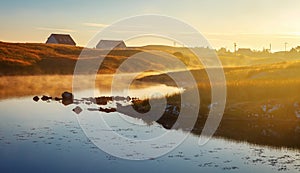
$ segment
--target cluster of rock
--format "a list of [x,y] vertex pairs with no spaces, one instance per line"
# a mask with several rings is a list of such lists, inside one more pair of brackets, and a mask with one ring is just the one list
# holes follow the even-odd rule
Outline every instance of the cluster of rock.
[[[43,95],[42,97],[34,96],[33,99],[36,103],[37,102],[40,100],[48,102],[52,101],[52,100],[61,102],[62,104],[67,105],[74,104],[78,104],[83,103],[88,105],[91,104],[95,104],[105,106],[103,105],[108,105],[109,103],[118,102],[127,102],[127,103],[137,99],[138,98],[132,98],[128,96],[127,97],[117,96],[105,96],[97,97],[93,98],[93,97],[78,99],[74,99],[74,95],[72,93],[68,92],[65,92],[61,94],[61,97],[54,97]],[[100,107],[97,109],[87,109],[90,111],[99,111],[108,113],[117,111],[116,110],[116,108],[106,108]],[[73,109],[72,109],[76,114],[80,114],[83,111],[81,107],[77,106]]]
[[[150,107],[149,103],[145,104],[138,104],[142,101],[137,98],[134,97],[132,98],[128,96],[127,97],[119,96],[108,96],[94,97],[96,98],[91,97],[87,98],[75,99],[73,94],[69,92],[65,92],[61,94],[61,97],[53,97],[44,95],[41,97],[35,96],[34,95],[33,100],[37,102],[40,100],[44,101],[49,102],[53,100],[58,101],[65,105],[76,104],[77,104],[77,106],[71,110],[77,114],[79,114],[84,110],[79,106],[78,105],[80,104],[84,104],[88,105],[93,104],[102,105],[98,108],[87,108],[88,111],[98,111],[107,113],[116,112],[117,108],[113,107],[109,107],[115,102],[116,103],[118,108],[124,108],[127,106],[132,105],[137,111],[140,110],[139,112],[143,112],[145,113],[149,111]],[[180,107],[176,105],[168,104],[167,105],[165,110],[165,114],[169,116],[175,116],[175,117],[179,116],[180,112]],[[123,106],[123,103],[125,103],[125,106]]]
[[48,102],[52,100],[58,101],[62,101],[62,104],[67,105],[72,104],[74,101],[74,97],[72,93],[68,92],[63,92],[61,96],[62,96],[61,98],[57,97],[54,97],[54,98],[50,96],[43,95],[41,98],[37,96],[34,96],[33,99],[36,103],[37,102],[41,99],[42,101],[46,101]]

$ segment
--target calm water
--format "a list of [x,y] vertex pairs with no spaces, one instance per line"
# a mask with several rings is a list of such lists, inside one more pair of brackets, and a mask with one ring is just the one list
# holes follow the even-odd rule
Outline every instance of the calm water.
[[[23,98],[2,100],[0,103],[1,114],[0,119],[0,172],[113,172],[145,172],[247,172],[300,172],[300,154],[299,150],[286,149],[277,149],[221,139],[211,139],[206,145],[202,146],[197,145],[198,137],[190,134],[184,142],[175,149],[161,157],[149,160],[139,161],[125,160],[110,155],[104,152],[97,147],[87,138],[78,121],[84,116],[95,115],[104,119],[109,123],[113,130],[123,136],[130,138],[146,139],[155,137],[166,131],[159,124],[145,125],[137,119],[130,119],[142,125],[130,125],[124,120],[124,116],[117,113],[105,113],[85,111],[85,114],[75,114],[72,110],[76,105],[63,106],[60,102],[36,102],[32,101],[32,97],[25,97]],[[185,132],[179,131],[175,131],[175,137],[181,138]],[[119,146],[121,142],[116,139],[112,145]],[[156,146],[152,146],[151,150],[155,149]]]

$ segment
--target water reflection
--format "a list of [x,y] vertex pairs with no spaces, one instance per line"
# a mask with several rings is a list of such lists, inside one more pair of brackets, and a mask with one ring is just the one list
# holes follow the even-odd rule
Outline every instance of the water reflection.
[[[218,138],[211,139],[208,144],[201,147],[197,145],[198,138],[195,136],[191,136],[181,145],[170,153],[162,157],[142,162],[135,162],[127,161],[113,157],[103,152],[93,145],[85,136],[77,122],[76,116],[85,116],[75,114],[72,110],[75,105],[62,106],[58,101],[45,102],[41,101],[37,102],[32,101],[32,97],[20,99],[13,99],[0,102],[1,115],[0,118],[0,150],[1,172],[40,172],[41,169],[45,172],[83,172],[87,170],[91,172],[161,172],[165,170],[173,172],[222,172],[226,171],[251,172],[255,171],[264,172],[300,172],[300,159],[299,150],[294,150],[283,148],[277,149],[226,140]],[[112,128],[122,135],[132,138],[152,137],[158,134],[162,127],[157,122],[150,126],[125,126],[119,120],[119,113],[103,113],[99,112],[98,116],[105,118],[110,123]],[[13,105],[18,105],[18,109],[7,109]],[[180,129],[177,133],[182,133]],[[115,141],[116,146],[119,141]]]
[[[75,99],[73,104],[79,105],[72,110],[78,114],[79,114],[83,111],[80,106],[81,105],[92,106],[85,109],[88,111],[104,112],[108,113],[113,112],[118,112],[127,116],[143,120],[146,124],[151,124],[154,122],[158,123],[166,129],[175,129],[184,131],[188,131],[192,130],[193,135],[199,136],[201,133],[206,121],[209,110],[213,108],[213,104],[207,105],[202,105],[201,107],[199,116],[194,126],[190,128],[189,117],[187,113],[183,119],[178,122],[178,118],[182,106],[187,107],[189,111],[193,112],[196,106],[191,103],[180,104],[180,97],[177,95],[172,95],[167,100],[167,104],[162,115],[150,115],[142,114],[148,112],[153,107],[158,107],[161,102],[157,101],[161,98],[154,98],[154,103],[150,107],[149,99],[141,100],[135,97],[132,98],[128,96],[126,97],[115,96],[111,97],[103,97]],[[238,141],[246,141],[255,144],[267,145],[274,147],[288,147],[300,149],[300,119],[293,115],[281,118],[273,112],[272,114],[263,113],[259,114],[249,114],[245,117],[243,112],[239,112],[240,116],[234,117],[232,112],[236,110],[236,106],[232,106],[226,109],[225,114],[215,134],[216,137],[221,137]],[[282,109],[293,103],[285,102],[286,105],[282,104]],[[268,103],[268,110],[272,109],[274,106],[270,103]],[[275,109],[280,113],[283,111],[279,108]],[[137,111],[131,111],[132,106]],[[262,105],[262,112],[266,111]],[[240,102],[239,107],[244,107]],[[185,92],[181,94],[187,94],[190,92]],[[279,104],[273,102],[275,106]],[[252,103],[247,103],[248,107]],[[258,104],[256,102],[252,104]]]

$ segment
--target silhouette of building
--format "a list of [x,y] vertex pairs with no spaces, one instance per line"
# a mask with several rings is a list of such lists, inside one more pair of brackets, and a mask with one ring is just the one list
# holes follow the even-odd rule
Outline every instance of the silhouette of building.
[[107,49],[122,48],[126,48],[126,43],[125,45],[124,41],[120,40],[100,40],[98,44],[97,43],[96,48],[101,49]]
[[251,49],[249,48],[239,48],[237,51],[238,54],[249,55],[253,54],[252,53]]
[[76,44],[75,42],[69,34],[51,34],[48,38],[46,42],[46,44],[58,44],[73,45],[75,46]]

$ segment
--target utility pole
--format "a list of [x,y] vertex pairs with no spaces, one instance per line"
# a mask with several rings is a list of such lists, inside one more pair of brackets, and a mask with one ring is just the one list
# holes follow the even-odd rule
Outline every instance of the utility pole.
[[289,43],[285,42],[284,45],[285,43],[285,53],[287,50],[287,44]]
[[237,49],[237,45],[238,44],[234,43],[234,52],[236,57],[236,51],[237,53],[236,47]]
[[269,44],[270,48],[269,46],[269,52],[271,53],[272,46],[270,42],[270,46]]

